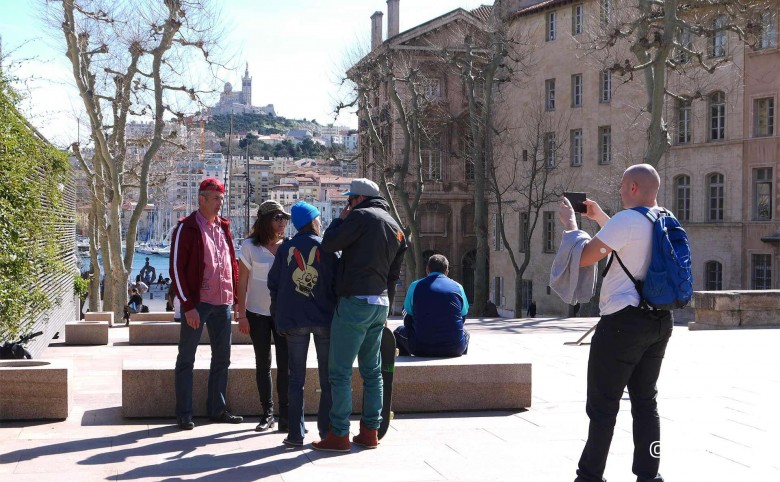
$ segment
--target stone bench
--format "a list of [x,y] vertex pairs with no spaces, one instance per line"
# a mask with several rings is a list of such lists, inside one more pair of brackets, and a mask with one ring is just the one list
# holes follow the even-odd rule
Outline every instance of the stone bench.
[[108,321],[81,321],[77,322],[67,322],[65,328],[65,343],[69,345],[107,345],[109,337],[108,332],[109,325]]
[[69,362],[64,360],[49,361],[39,360],[0,360],[0,420],[66,419],[72,403]]
[[130,314],[130,322],[152,321],[156,321],[165,322],[163,321],[174,322],[174,312],[169,312],[158,312],[138,313],[134,313]]
[[114,312],[86,312],[84,315],[84,321],[106,321],[109,327],[112,327],[114,323]]
[[[475,351],[475,336],[472,340],[468,355],[459,358],[439,359],[399,357],[396,366],[393,393],[393,409],[396,413],[489,410],[516,410],[531,407],[532,372],[531,364],[522,361],[522,354],[490,351],[490,341]],[[174,361],[136,360],[124,360],[122,375],[122,412],[124,417],[172,417],[175,412],[174,377]],[[229,407],[237,414],[252,416],[259,414],[261,410],[256,382],[253,358],[236,356],[235,351],[230,369],[227,398]],[[196,416],[206,416],[206,395],[209,359],[196,359],[194,374],[193,407]],[[319,399],[318,373],[314,348],[310,347],[304,393],[306,414],[316,413]],[[353,369],[353,409],[359,413],[362,403],[362,383],[356,365]],[[276,367],[272,369],[275,381]]]
[[[129,324],[129,345],[152,345],[167,344],[178,345],[181,327],[179,322],[144,321]],[[232,344],[251,344],[251,339],[249,335],[241,333],[239,331],[237,322],[233,322],[231,327],[232,335]],[[200,344],[206,344],[210,343],[207,327],[204,327],[202,333]]]
[[694,291],[693,304],[695,311],[694,321],[688,324],[689,330],[733,329],[748,328],[763,328],[780,327],[780,290],[737,290],[733,291]]

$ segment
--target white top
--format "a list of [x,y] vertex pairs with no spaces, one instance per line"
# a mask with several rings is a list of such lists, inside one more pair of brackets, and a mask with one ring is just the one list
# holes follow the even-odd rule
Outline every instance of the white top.
[[267,284],[268,275],[274,261],[274,256],[266,247],[254,245],[251,239],[247,238],[242,242],[239,259],[249,271],[249,275],[247,287],[246,310],[258,314],[270,316],[270,305],[271,301],[270,294]]
[[[626,209],[615,214],[595,236],[612,249],[617,252],[626,267],[635,279],[641,280],[645,278],[651,260],[653,223],[644,215],[630,209]],[[639,306],[640,298],[633,283],[623,270],[618,262],[614,260],[602,284],[599,304],[601,316],[614,313],[629,305]],[[655,208],[651,210],[658,214],[661,208]]]

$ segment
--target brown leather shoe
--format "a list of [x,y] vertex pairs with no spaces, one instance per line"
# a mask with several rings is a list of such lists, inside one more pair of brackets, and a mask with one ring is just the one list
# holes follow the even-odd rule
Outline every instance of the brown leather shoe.
[[378,447],[378,429],[371,429],[366,427],[361,420],[360,425],[360,431],[357,436],[353,437],[352,442],[365,448],[373,449]]
[[349,435],[342,436],[338,436],[329,431],[327,435],[322,441],[312,443],[312,447],[317,450],[335,452],[351,452],[351,445],[349,441]]

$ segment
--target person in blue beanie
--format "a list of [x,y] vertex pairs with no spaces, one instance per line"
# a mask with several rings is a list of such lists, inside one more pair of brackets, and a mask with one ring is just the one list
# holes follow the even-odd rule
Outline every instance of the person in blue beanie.
[[399,355],[406,356],[411,355],[429,357],[456,357],[467,353],[470,336],[464,328],[465,318],[469,308],[468,300],[461,285],[448,277],[449,262],[443,255],[435,254],[429,258],[426,268],[427,276],[412,283],[408,289],[404,303],[405,316],[403,325],[398,327],[394,332],[399,349]]
[[328,365],[331,324],[336,304],[334,284],[338,254],[326,253],[321,250],[321,218],[317,208],[301,200],[290,209],[292,223],[298,231],[296,235],[282,244],[278,249],[268,277],[268,286],[271,297],[271,311],[279,332],[287,339],[289,372],[289,421],[288,434],[282,443],[295,447],[303,445],[305,431],[304,420],[304,390],[307,355],[310,339],[313,335],[317,355],[321,393],[318,414],[318,430],[321,438],[327,434],[329,425],[329,413],[332,404],[331,389],[328,377]]

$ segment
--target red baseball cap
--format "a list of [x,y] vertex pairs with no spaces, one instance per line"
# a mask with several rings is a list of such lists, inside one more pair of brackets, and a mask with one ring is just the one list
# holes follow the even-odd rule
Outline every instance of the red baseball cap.
[[201,182],[199,190],[202,191],[212,191],[221,193],[225,193],[225,188],[223,184],[218,179],[214,178],[207,178]]

